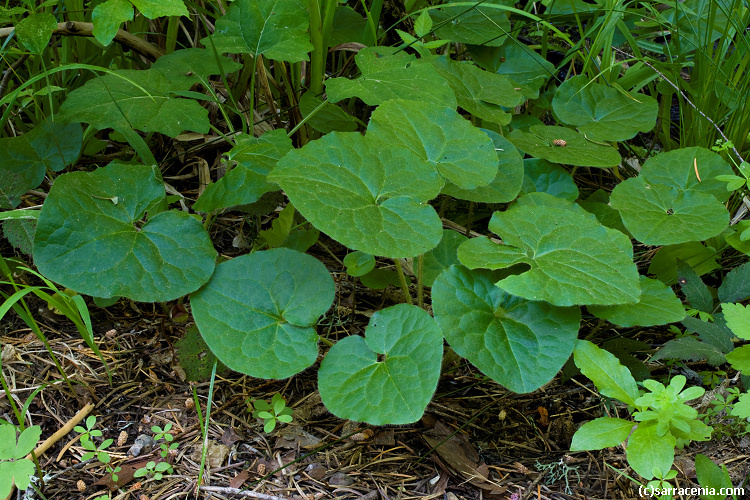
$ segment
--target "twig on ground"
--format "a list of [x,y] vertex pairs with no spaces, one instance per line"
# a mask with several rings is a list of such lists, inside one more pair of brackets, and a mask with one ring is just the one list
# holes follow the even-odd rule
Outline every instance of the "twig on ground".
[[248,490],[242,490],[237,488],[210,486],[201,486],[198,488],[202,491],[220,493],[228,495],[236,495],[251,498],[256,498],[262,500],[289,500],[289,498],[265,494]]
[[[165,54],[160,48],[126,31],[119,29],[113,40],[147,57],[153,61]],[[57,28],[52,34],[75,36],[93,37],[93,23],[67,21],[69,22],[58,23]],[[16,28],[12,26],[5,28],[0,28],[0,38],[5,38],[11,35]]]

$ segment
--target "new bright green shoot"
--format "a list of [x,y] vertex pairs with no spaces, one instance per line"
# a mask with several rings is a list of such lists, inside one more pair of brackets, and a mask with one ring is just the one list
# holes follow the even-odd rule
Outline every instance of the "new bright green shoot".
[[271,404],[264,400],[247,401],[251,406],[249,409],[252,413],[253,418],[263,419],[264,425],[264,432],[269,433],[276,429],[277,422],[284,423],[291,423],[293,420],[293,410],[286,406],[286,400],[278,393],[272,396]]

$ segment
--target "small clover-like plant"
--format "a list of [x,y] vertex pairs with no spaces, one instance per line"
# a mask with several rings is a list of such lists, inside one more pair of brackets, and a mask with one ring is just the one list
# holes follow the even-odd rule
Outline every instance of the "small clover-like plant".
[[111,457],[106,449],[113,444],[114,439],[107,439],[103,441],[98,445],[93,442],[92,437],[100,437],[104,434],[99,430],[95,429],[96,423],[96,417],[92,415],[85,420],[84,426],[78,426],[74,427],[75,431],[80,433],[81,446],[87,451],[82,455],[81,460],[85,461],[95,458],[105,465],[106,470],[111,474],[111,479],[115,484],[119,479],[118,474],[122,468],[118,466],[113,468],[110,464]]
[[115,441],[112,439],[107,439],[97,446],[93,441],[92,437],[100,437],[104,434],[99,430],[95,429],[96,423],[96,417],[92,415],[85,420],[84,426],[75,426],[74,430],[81,434],[80,439],[82,447],[88,451],[80,458],[84,461],[89,460],[95,457],[102,463],[107,464],[111,461],[111,458],[105,450]]
[[160,454],[162,458],[166,458],[170,451],[175,450],[180,444],[172,441],[175,439],[171,433],[172,425],[171,423],[167,423],[162,429],[160,426],[152,426],[151,430],[154,432],[154,440],[157,441],[164,439],[165,443],[160,443]]
[[571,451],[595,450],[618,445],[627,439],[627,458],[631,467],[646,480],[656,478],[662,481],[668,480],[675,455],[675,446],[682,448],[692,441],[708,441],[713,429],[701,421],[697,411],[685,403],[702,396],[706,391],[699,387],[684,388],[687,379],[681,375],[674,376],[667,386],[651,379],[645,380],[643,385],[647,391],[641,395],[634,379],[627,368],[621,365],[613,355],[586,341],[579,341],[574,351],[574,359],[581,372],[593,381],[602,395],[621,401],[631,407],[633,421],[619,418],[601,417],[586,423],[574,434],[571,446]]
[[282,396],[278,393],[273,395],[270,405],[266,400],[256,400],[252,402],[252,408],[250,408],[253,417],[262,419],[264,422],[264,432],[269,433],[275,429],[277,422],[290,423],[293,421],[293,413],[292,409],[286,406],[286,402]]
[[14,483],[21,491],[27,488],[35,471],[34,462],[25,458],[34,448],[41,435],[41,428],[37,426],[28,427],[17,438],[17,430],[15,426],[9,423],[0,425],[0,498],[8,498]]
[[149,461],[144,467],[136,470],[133,476],[137,478],[144,477],[152,477],[157,481],[163,478],[164,473],[171,474],[173,473],[173,468],[168,462],[164,461],[161,462]]

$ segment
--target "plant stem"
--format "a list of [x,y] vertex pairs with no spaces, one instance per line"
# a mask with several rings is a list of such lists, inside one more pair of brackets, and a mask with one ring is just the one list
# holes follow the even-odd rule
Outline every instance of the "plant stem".
[[418,257],[417,278],[417,304],[419,307],[424,309],[423,291],[424,287],[423,282],[423,274],[424,254],[420,254]]
[[397,259],[393,259],[397,270],[401,287],[406,301],[409,305],[413,305],[413,301],[411,296],[409,290],[403,270],[400,259],[396,258]]
[[310,89],[316,96],[323,93],[323,78],[325,62],[325,50],[323,36],[323,26],[320,0],[308,0],[308,7],[310,31],[311,42],[314,47],[310,59],[310,68],[307,73],[308,78],[306,82]]

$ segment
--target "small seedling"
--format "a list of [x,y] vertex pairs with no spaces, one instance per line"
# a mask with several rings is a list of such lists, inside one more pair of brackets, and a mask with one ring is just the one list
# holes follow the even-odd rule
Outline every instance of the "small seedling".
[[88,417],[84,423],[85,427],[81,426],[77,426],[73,429],[77,432],[81,433],[80,439],[82,447],[88,451],[81,456],[82,461],[90,460],[95,457],[104,465],[106,469],[111,475],[112,481],[116,483],[119,479],[117,473],[121,471],[121,467],[112,468],[110,464],[111,458],[106,449],[113,444],[114,440],[110,439],[105,440],[98,446],[93,442],[92,437],[102,437],[102,432],[94,428],[96,424],[96,417],[92,415]]
[[73,429],[77,432],[81,433],[80,439],[83,449],[89,450],[80,458],[84,461],[94,458],[94,455],[101,463],[108,464],[112,459],[105,450],[115,441],[112,439],[105,440],[98,446],[93,442],[92,437],[102,437],[102,432],[94,428],[96,424],[96,417],[92,415],[87,418],[85,422],[85,428],[81,426],[77,426]]
[[264,432],[269,433],[275,429],[277,422],[288,423],[293,422],[293,413],[292,409],[286,406],[286,402],[282,396],[278,393],[273,395],[270,405],[266,400],[255,400],[252,404],[255,409],[250,409],[253,417],[263,419],[264,423]]
[[174,438],[171,433],[172,423],[167,423],[163,429],[158,426],[152,426],[151,430],[154,432],[154,440],[157,441],[164,439],[165,443],[160,443],[161,454],[162,458],[166,458],[170,451],[175,450],[179,445],[179,443],[173,442]]
[[135,478],[150,476],[157,481],[162,479],[164,473],[173,474],[173,467],[167,461],[157,463],[154,461],[149,461],[144,467],[135,471],[134,476]]

